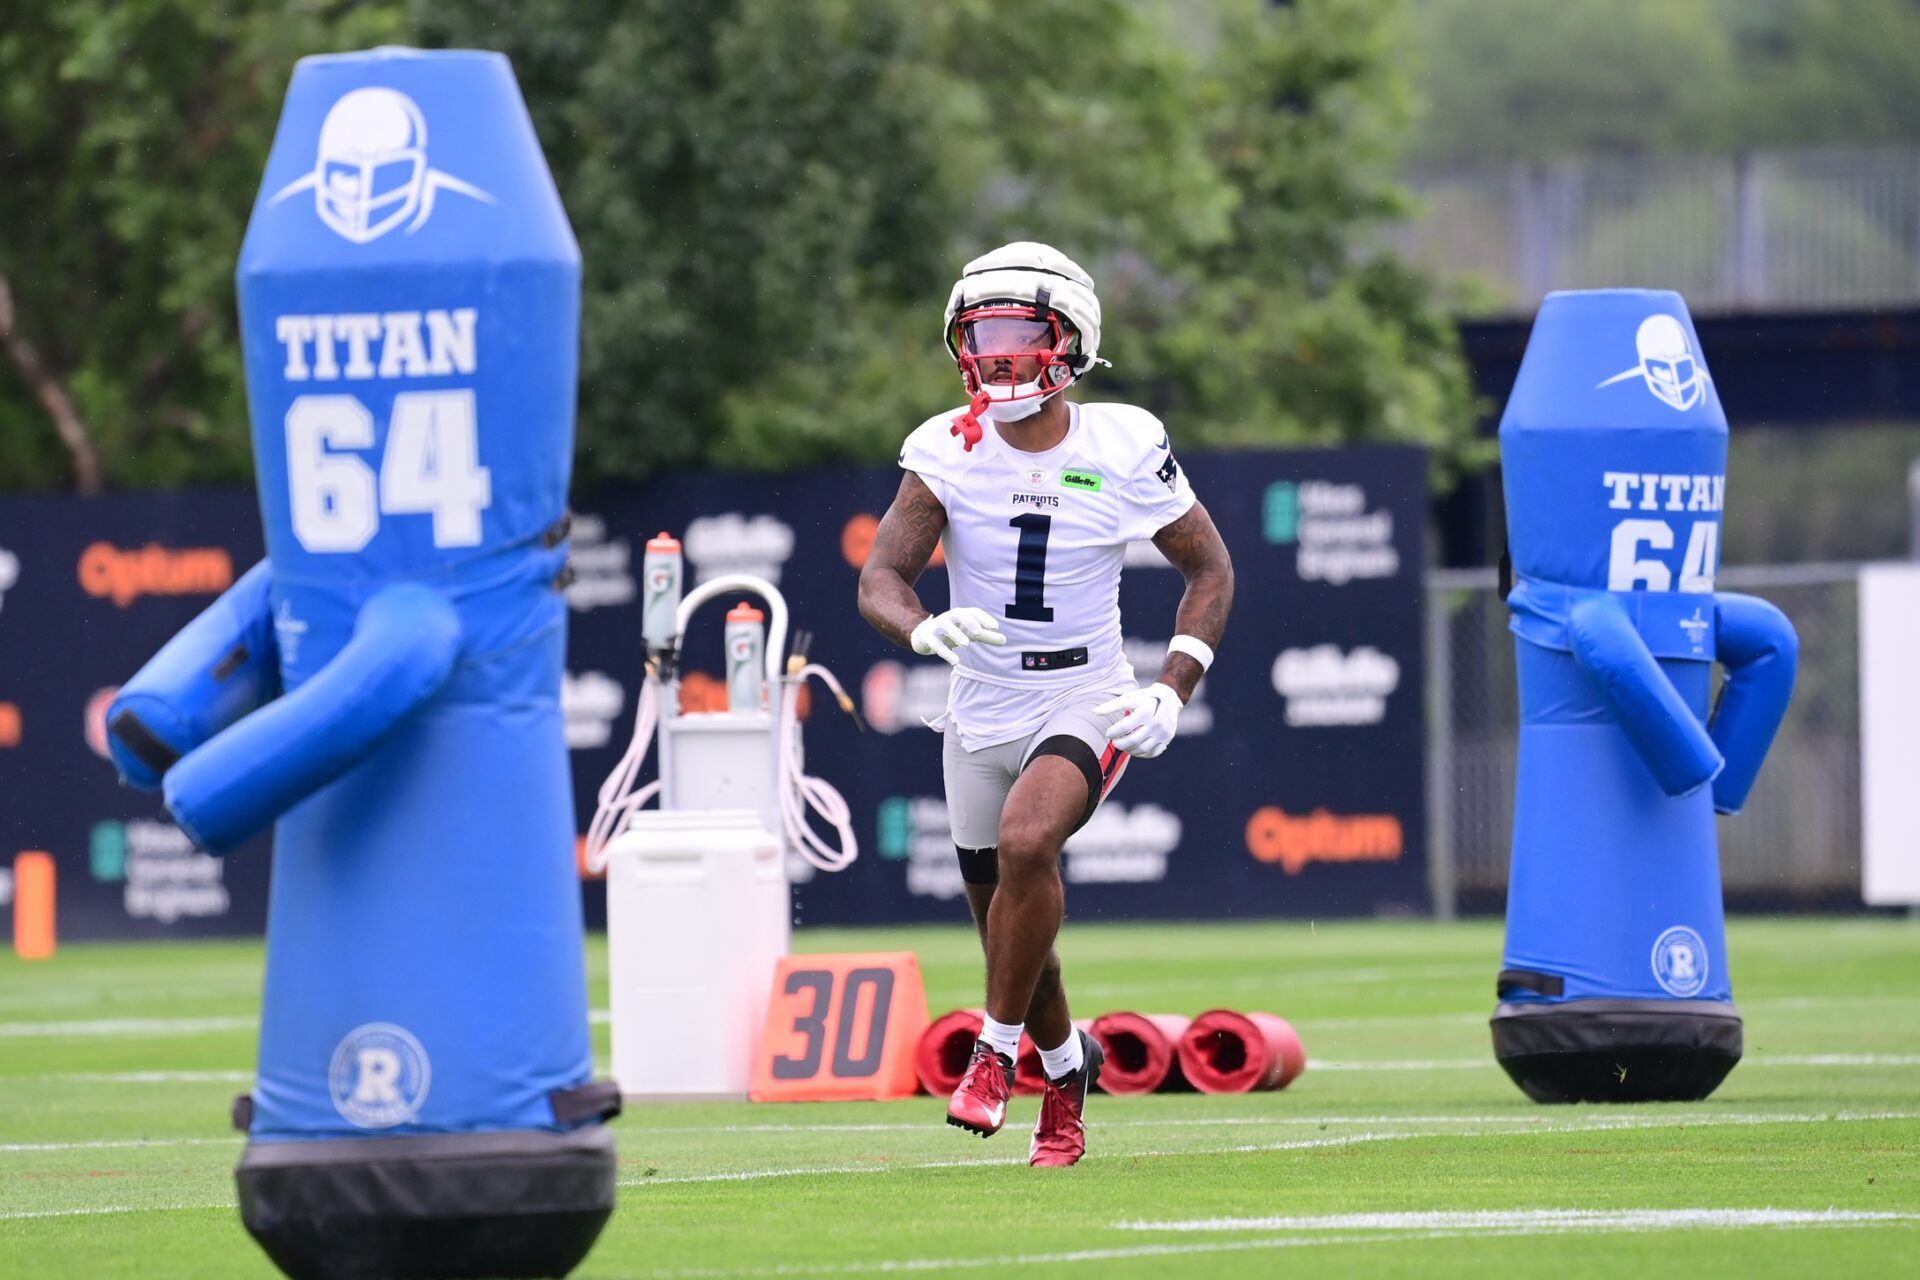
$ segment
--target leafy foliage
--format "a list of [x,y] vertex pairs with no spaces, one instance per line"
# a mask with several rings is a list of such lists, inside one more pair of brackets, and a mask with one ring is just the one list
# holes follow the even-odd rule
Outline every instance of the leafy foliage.
[[[785,0],[780,4],[662,0],[410,0],[202,5],[191,0],[74,0],[33,7],[0,34],[0,131],[9,181],[0,185],[0,269],[15,288],[20,322],[94,434],[111,483],[160,486],[244,479],[250,466],[230,274],[289,72],[299,54],[389,42],[498,48],[511,56],[583,249],[586,273],[578,473],[585,483],[697,464],[782,468],[816,461],[888,458],[911,425],[958,402],[960,388],[938,340],[939,310],[960,263],[1007,238],[1045,238],[1087,263],[1101,285],[1113,371],[1088,384],[1088,395],[1151,402],[1184,441],[1209,444],[1422,440],[1466,461],[1474,411],[1454,336],[1420,279],[1378,250],[1372,231],[1401,208],[1391,171],[1411,116],[1396,7],[1363,0],[1305,0],[1278,9],[1250,0],[1175,5],[1131,0],[1032,0],[1014,14],[989,0]],[[0,488],[69,485],[70,460],[14,367],[0,361]]]

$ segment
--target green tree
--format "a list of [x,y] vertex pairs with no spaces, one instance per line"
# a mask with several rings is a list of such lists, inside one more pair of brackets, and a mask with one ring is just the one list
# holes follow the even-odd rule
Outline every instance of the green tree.
[[1739,91],[1731,35],[1721,13],[1705,0],[1414,0],[1410,45],[1420,53],[1419,91],[1426,107],[1413,154],[1430,161],[1545,159],[1588,151],[1633,152],[1713,149],[1721,144],[1730,106]]
[[[234,307],[233,268],[293,61],[304,53],[389,42],[403,31],[396,6],[376,4],[325,6],[213,5],[196,0],[69,0],[12,6],[0,31],[0,289],[0,329],[8,358],[0,361],[0,488],[45,487],[95,480],[84,459],[97,458],[98,481],[155,485],[245,479],[251,468]],[[63,442],[50,424],[49,390],[68,402],[84,440]]]
[[46,384],[67,392],[112,482],[159,485],[243,479],[250,467],[230,274],[290,69],[300,53],[397,41],[501,49],[511,57],[583,250],[585,278],[578,476],[587,483],[696,464],[782,468],[821,460],[890,458],[905,430],[960,399],[936,318],[961,262],[1007,238],[1046,238],[1085,261],[1101,283],[1113,361],[1089,394],[1143,399],[1168,412],[1182,440],[1205,444],[1397,439],[1453,444],[1471,437],[1472,407],[1453,335],[1418,279],[1375,248],[1374,230],[1400,209],[1390,170],[1408,119],[1403,32],[1374,0],[1305,0],[1278,13],[1255,1],[1031,0],[1015,13],[991,0],[710,0],[402,0],[281,5],[160,0],[78,0],[40,8],[0,36],[0,125],[10,181],[0,188],[0,276],[13,283],[14,324],[0,300],[0,488],[73,484],[79,465],[53,429]]
[[1331,443],[1380,440],[1426,443],[1439,449],[1444,472],[1482,462],[1487,454],[1470,433],[1476,409],[1453,330],[1434,306],[1427,282],[1378,248],[1374,233],[1406,210],[1393,174],[1412,105],[1404,60],[1405,31],[1392,10],[1364,0],[1305,0],[1278,12],[1251,4],[1228,7],[1217,61],[1208,69],[1208,151],[1238,196],[1227,234],[1177,268],[1183,296],[1141,320],[1151,333],[1145,375],[1186,437],[1208,444]]

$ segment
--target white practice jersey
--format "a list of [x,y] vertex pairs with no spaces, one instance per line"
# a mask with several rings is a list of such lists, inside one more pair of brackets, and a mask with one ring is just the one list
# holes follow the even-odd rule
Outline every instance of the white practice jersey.
[[1191,509],[1196,496],[1174,457],[1166,429],[1151,412],[1123,404],[1069,404],[1070,424],[1063,442],[1044,453],[1025,453],[1005,443],[991,420],[982,418],[982,439],[968,452],[950,428],[957,409],[927,420],[908,437],[899,464],[922,478],[948,516],[943,542],[952,606],[980,607],[998,620],[1008,642],[1002,647],[975,643],[960,649],[949,692],[949,724],[969,751],[995,745],[1032,733],[1067,701],[1092,694],[1115,694],[1136,687],[1123,651],[1118,593],[1126,544],[1150,538]]

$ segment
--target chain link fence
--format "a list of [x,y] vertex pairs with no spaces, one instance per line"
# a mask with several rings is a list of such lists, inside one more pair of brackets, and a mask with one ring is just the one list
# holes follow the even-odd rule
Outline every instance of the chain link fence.
[[1423,209],[1394,234],[1397,251],[1450,284],[1467,310],[1491,314],[1529,314],[1551,289],[1645,286],[1680,290],[1696,313],[1762,309],[1793,310],[1911,305],[1920,298],[1920,149],[1896,147],[1763,152],[1733,155],[1597,157],[1548,165],[1415,169],[1407,178]]
[[[1717,587],[1763,596],[1788,613],[1800,635],[1800,664],[1793,702],[1744,812],[1718,821],[1723,882],[1731,905],[1827,907],[1859,905],[1861,848],[1857,564],[1813,565],[1723,569]],[[1510,850],[1519,716],[1514,647],[1494,570],[1429,570],[1426,583],[1430,742],[1428,788],[1430,859],[1436,914],[1503,910]]]

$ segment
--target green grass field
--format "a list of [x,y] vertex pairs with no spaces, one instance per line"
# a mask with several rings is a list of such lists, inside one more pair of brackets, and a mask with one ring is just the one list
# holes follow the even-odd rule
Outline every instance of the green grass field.
[[[1313,1064],[1282,1094],[1093,1099],[1089,1158],[1074,1170],[1034,1171],[1023,1163],[1036,1100],[1016,1099],[1006,1132],[986,1143],[943,1125],[941,1100],[831,1105],[676,1105],[631,1109],[619,1122],[621,1205],[579,1276],[748,1277],[901,1271],[981,1275],[1014,1262],[1041,1262],[1052,1276],[1270,1275],[1287,1266],[1340,1275],[1701,1275],[1912,1274],[1920,1232],[1920,923],[1890,919],[1734,921],[1729,931],[1736,995],[1746,1020],[1747,1058],[1707,1104],[1548,1109],[1526,1102],[1492,1061],[1486,1024],[1501,942],[1497,924],[1393,923],[1179,927],[1070,924],[1061,944],[1078,1015],[1125,1007],[1186,1013],[1217,1005],[1281,1012],[1301,1031]],[[255,1276],[272,1274],[236,1219],[230,1171],[241,1145],[225,1126],[229,1098],[248,1087],[262,953],[250,943],[68,947],[47,964],[0,959],[0,1275],[12,1277]],[[978,1000],[978,944],[956,928],[805,932],[797,951],[911,948],[919,953],[935,1012]],[[590,955],[597,1007],[606,1007],[604,947]]]

